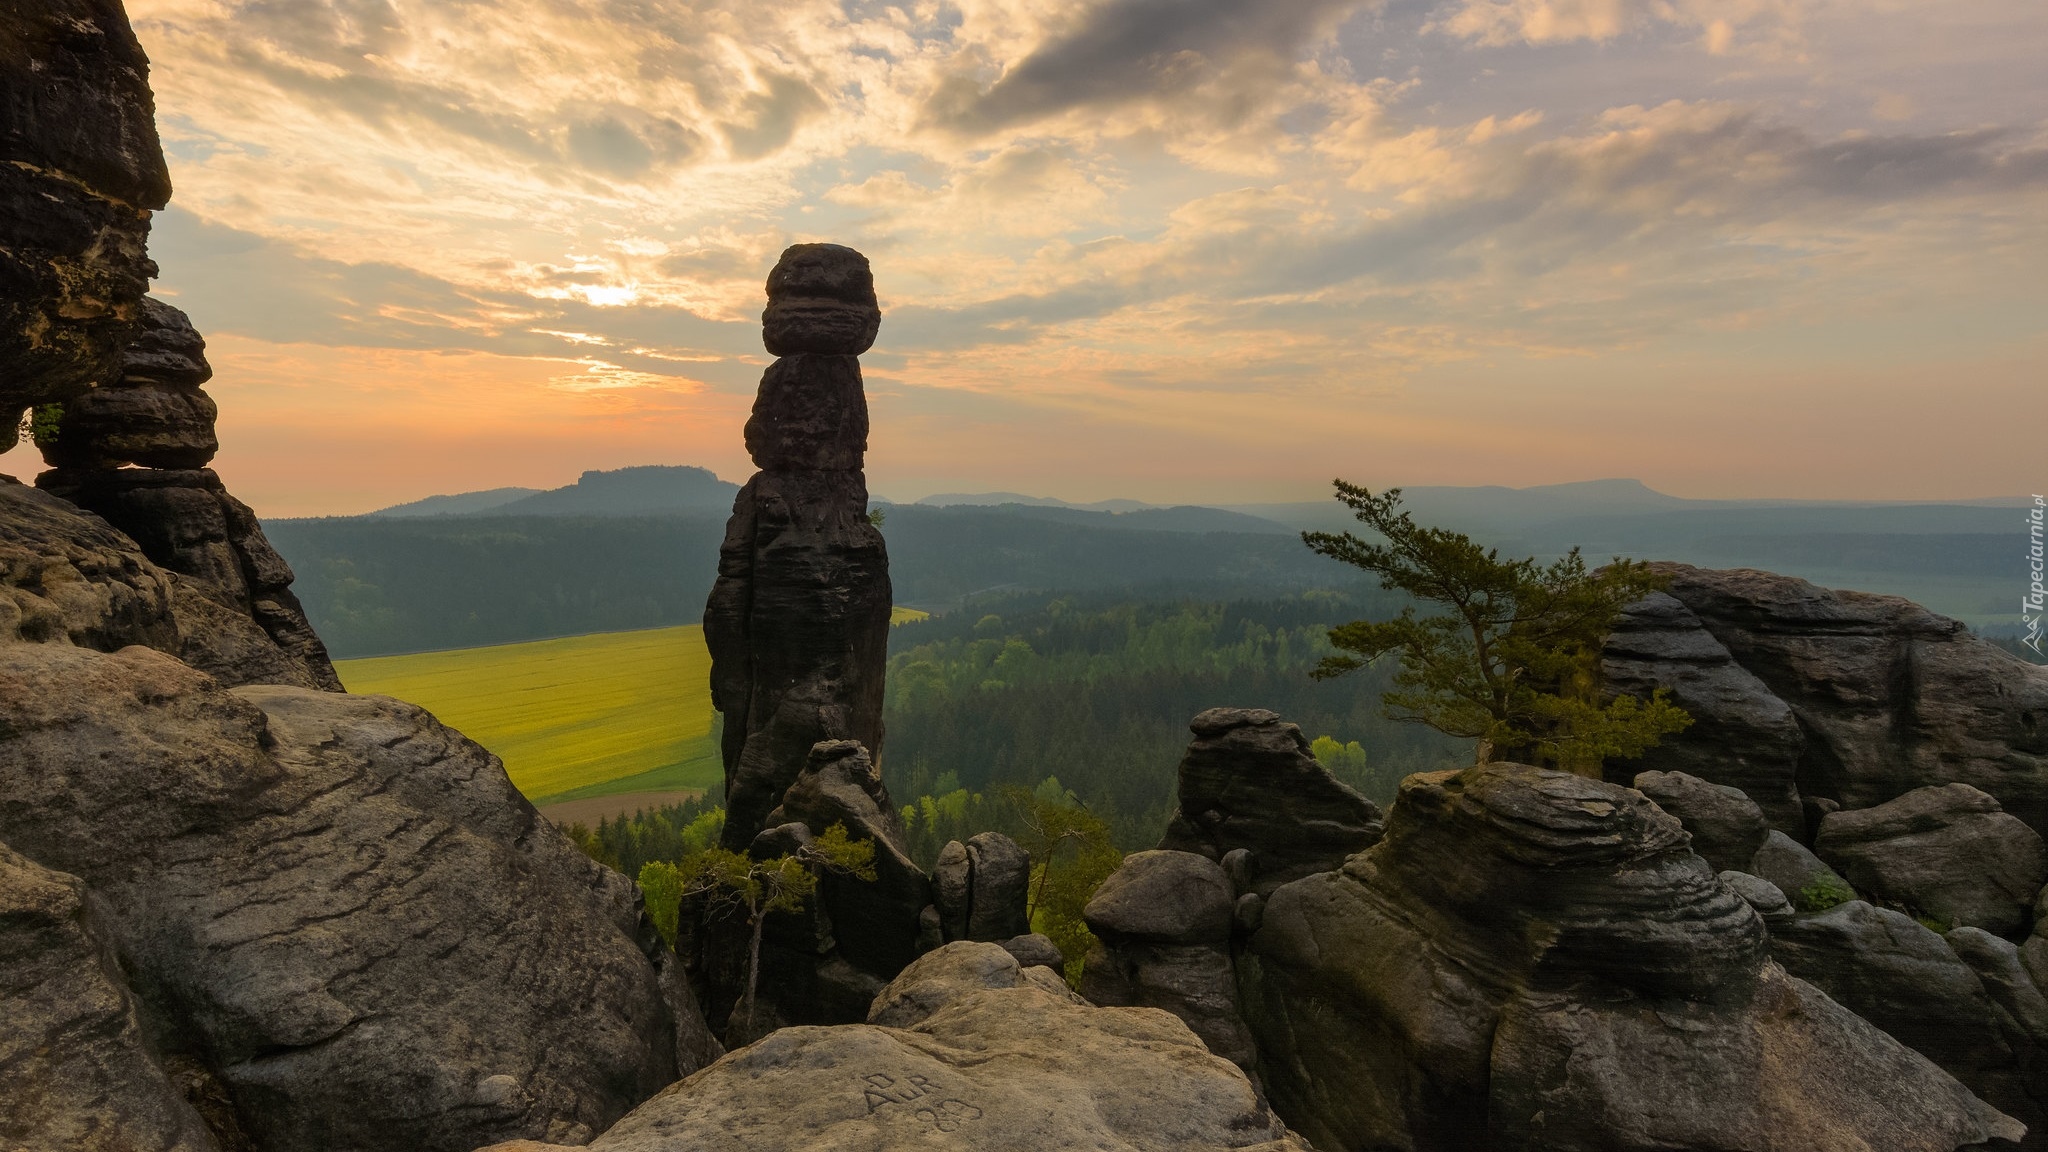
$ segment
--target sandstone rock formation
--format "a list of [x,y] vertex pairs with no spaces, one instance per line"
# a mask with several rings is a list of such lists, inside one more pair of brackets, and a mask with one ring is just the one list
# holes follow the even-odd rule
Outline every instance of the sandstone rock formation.
[[[1817,914],[1771,924],[1771,954],[1786,970],[1820,988],[1837,1002],[1939,1065],[1988,1102],[2029,1125],[2025,1148],[2048,1147],[2048,1079],[2039,1076],[2048,1036],[2033,1032],[2000,1001],[2020,1002],[2017,989],[1995,997],[1975,968],[1943,937],[1905,914],[1854,900]],[[1966,935],[1963,947],[1992,970],[1998,958]]]
[[152,299],[143,300],[139,333],[127,348],[120,378],[67,402],[53,438],[39,445],[53,469],[37,478],[37,486],[102,517],[138,543],[153,562],[170,572],[181,593],[172,597],[182,659],[230,683],[280,683],[339,690],[339,682],[325,650],[290,588],[294,573],[267,541],[253,512],[229,494],[214,472],[204,468],[217,447],[213,426],[215,407],[199,388],[211,375],[202,340],[180,311]]
[[1637,763],[1609,765],[1610,779],[1629,779],[1644,769],[1674,769],[1740,788],[1761,805],[1778,830],[1805,839],[1799,796],[1827,798],[1846,810],[1870,808],[1927,785],[1964,782],[1989,794],[2037,832],[2048,834],[2048,667],[2032,665],[1968,634],[1964,626],[1901,598],[1821,589],[1803,580],[1750,570],[1717,571],[1660,563],[1672,581],[1667,593],[1631,607],[1608,642],[1603,666],[1610,689],[1639,693],[1664,685],[1697,722]]
[[1824,907],[1853,897],[1856,893],[1847,881],[1800,843],[1774,828],[1744,871],[1771,882],[1801,911],[1819,911]]
[[1200,713],[1190,724],[1195,736],[1179,767],[1178,805],[1159,848],[1200,854],[1220,862],[1233,850],[1244,849],[1250,890],[1265,894],[1284,882],[1336,868],[1348,855],[1374,845],[1381,833],[1378,807],[1330,775],[1314,758],[1298,727],[1263,709],[1219,708]]
[[1161,850],[1131,854],[1098,890],[1083,912],[1096,941],[1083,968],[1081,992],[1094,1004],[1156,1007],[1170,1012],[1187,1024],[1213,1053],[1249,1069],[1257,1057],[1249,1031],[1238,1013],[1235,975],[1230,948],[1237,895],[1221,865],[1194,853]]
[[[1088,1007],[1042,968],[1023,970],[996,944],[961,942],[947,945],[906,970],[877,1000],[874,1024],[786,1029],[732,1054],[640,1107],[589,1146],[593,1152],[891,1152],[921,1148],[954,1152],[1211,1152],[1310,1152],[1283,1127],[1239,1069],[1209,1054],[1176,1018],[1153,1009]],[[492,1152],[538,1152],[510,1145]]]
[[820,741],[856,739],[878,756],[882,746],[882,691],[891,600],[885,542],[867,517],[867,494],[862,464],[869,424],[857,355],[872,344],[880,314],[866,257],[838,245],[809,244],[790,247],[769,277],[764,332],[770,351],[781,357],[766,371],[746,434],[749,451],[760,470],[736,498],[705,619],[714,704],[723,713],[727,816],[723,842],[735,851],[747,848]]
[[1948,1074],[1767,959],[1766,928],[1751,907],[1692,852],[1680,824],[1633,790],[1516,764],[1410,776],[1386,822],[1385,839],[1335,872],[1310,876],[1275,889],[1238,968],[1243,1007],[1260,1049],[1259,1070],[1276,1108],[1310,1141],[1327,1148],[1751,1149],[1948,1149],[2022,1134],[2019,1124],[1984,1104]]
[[2028,928],[2035,899],[2048,884],[2048,847],[2041,835],[2001,809],[1997,799],[1965,783],[1920,788],[1878,806],[1826,815],[1821,822],[1814,849],[1860,891],[1919,912],[1947,926],[1973,926],[2003,936],[2022,937]]
[[[783,1024],[841,1023],[863,1019],[875,995],[922,951],[922,917],[932,903],[931,883],[903,849],[903,832],[871,757],[857,741],[824,741],[814,747],[801,775],[789,787],[750,850],[759,859],[784,854],[835,825],[843,825],[852,838],[874,843],[874,881],[828,872],[821,877],[817,896],[801,913],[772,915],[765,935],[755,1029],[757,1035]],[[744,985],[745,959],[733,932],[711,932],[701,960],[711,991],[706,1005],[714,1022],[722,1022]]]
[[66,1149],[96,1152],[148,1149],[164,1152],[221,1152],[214,1136],[149,1052],[134,1003],[83,883],[76,878],[44,869],[0,844],[0,1146],[9,1149]]
[[941,850],[931,877],[935,903],[945,941],[1001,942],[1031,933],[1027,913],[1031,872],[1031,857],[1015,841],[999,832],[981,832],[964,842],[951,841]]
[[1760,807],[1739,789],[1725,785],[1717,785],[1680,772],[1646,772],[1636,776],[1632,785],[1670,815],[1678,819],[1692,838],[1691,848],[1717,870],[1744,870],[1772,831]]
[[170,195],[170,182],[155,127],[145,58],[118,0],[46,0],[0,12],[0,365],[0,452],[15,446],[20,414],[30,406],[65,402],[120,376],[122,348],[134,333],[143,296],[157,269],[145,252],[151,210],[163,207]]
[[469,1149],[492,1138],[591,1135],[711,1053],[672,961],[642,917],[633,885],[580,855],[513,790],[497,759],[408,704],[283,686],[224,687],[215,679],[145,647],[103,654],[62,643],[0,643],[0,839],[39,864],[80,877],[106,914],[93,917],[137,994],[144,1031],[165,1061],[189,1061],[217,1086],[260,1149]]

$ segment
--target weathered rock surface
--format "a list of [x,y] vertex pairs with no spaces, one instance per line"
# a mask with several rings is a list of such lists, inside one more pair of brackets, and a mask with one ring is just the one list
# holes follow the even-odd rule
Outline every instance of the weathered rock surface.
[[[862,1019],[877,992],[918,955],[920,914],[933,902],[929,880],[908,856],[900,823],[868,752],[854,740],[818,743],[802,775],[790,787],[752,850],[764,858],[789,851],[781,830],[793,826],[801,838],[815,837],[838,823],[853,839],[873,842],[875,881],[829,872],[821,877],[818,896],[804,912],[773,917],[762,961],[761,997],[769,1002],[773,1020],[785,1023],[831,1023]],[[725,1019],[726,997],[743,985],[743,957],[734,953],[723,961],[734,970],[715,982],[722,994],[709,1006],[714,1023]]]
[[218,407],[204,392],[145,383],[97,388],[66,403],[55,441],[44,449],[46,458],[61,467],[115,468],[126,464],[165,469],[202,469],[219,450],[215,429]]
[[1097,939],[1083,968],[1081,991],[1092,1002],[1104,1005],[1156,1007],[1177,1015],[1215,1054],[1249,1069],[1257,1059],[1251,1036],[1238,1010],[1235,974],[1230,949],[1235,893],[1222,867],[1204,856],[1186,852],[1159,850],[1131,854],[1104,882],[1084,909],[1084,917]]
[[2044,888],[2037,901],[2035,908],[2035,926],[2033,934],[2022,946],[2021,952],[2023,965],[2038,987],[2048,991],[2048,888]]
[[1560,1149],[1952,1149],[2021,1131],[1938,1068],[1766,959],[1766,931],[1755,911],[1690,850],[1681,825],[1634,790],[1533,768],[1500,764],[1408,778],[1379,845],[1329,872],[1277,888],[1238,968],[1244,1008],[1261,1050],[1259,1070],[1277,1110],[1318,1147],[1435,1150],[1505,1147]]
[[1314,758],[1298,727],[1263,709],[1216,708],[1199,714],[1190,724],[1195,735],[1179,767],[1178,805],[1159,848],[1200,854],[1219,862],[1236,849],[1246,849],[1249,886],[1263,895],[1284,882],[1336,868],[1348,856],[1378,842],[1381,818],[1376,805],[1335,779]]
[[0,477],[0,642],[64,643],[107,651],[137,644],[175,653],[181,644],[172,608],[174,593],[170,577],[145,558],[130,539],[69,503],[25,485]]
[[278,683],[341,690],[330,659],[290,588],[294,573],[268,542],[253,511],[229,494],[212,470],[134,469],[56,469],[39,476],[36,486],[103,519],[135,541],[149,561],[183,580],[174,580],[174,620],[179,636],[175,654],[230,684]]
[[1774,829],[1744,871],[1768,881],[1780,889],[1796,908],[1802,911],[1818,911],[1817,898],[1824,904],[1832,899],[1835,904],[1854,896],[1854,890],[1847,881],[1797,841]]
[[948,945],[911,966],[877,1001],[876,1017],[898,1023],[784,1029],[720,1061],[640,1107],[589,1146],[595,1152],[892,1152],[909,1148],[973,1152],[1310,1152],[1266,1107],[1241,1071],[1208,1053],[1178,1019],[1152,1009],[1088,1007],[1038,968],[1020,972],[1008,954],[994,944],[962,942]]
[[808,353],[853,356],[866,352],[875,341],[881,317],[869,261],[856,250],[835,244],[802,244],[787,248],[766,282],[768,302],[763,314],[764,343],[770,353],[781,358]]
[[83,884],[75,877],[46,870],[0,844],[0,1148],[81,1152],[219,1152],[215,1138],[147,1049],[134,1004]]
[[145,252],[150,212],[167,202],[171,187],[154,123],[147,62],[118,0],[48,0],[0,11],[0,365],[0,452],[15,445],[18,416],[28,406],[64,401],[120,376],[123,347],[134,335],[144,294],[156,268]]
[[1677,818],[1692,838],[1691,848],[1717,870],[1742,870],[1749,864],[1772,830],[1760,807],[1737,787],[1715,784],[1681,772],[1652,772],[1638,774],[1632,784],[1669,814]]
[[1795,910],[1786,894],[1776,885],[1760,877],[1739,871],[1722,870],[1717,877],[1740,896],[1763,918],[1767,926],[1775,922],[1795,915]]
[[857,471],[863,467],[870,426],[862,378],[857,357],[804,354],[780,357],[765,371],[753,411],[744,431],[747,448],[756,465],[763,470]]
[[932,876],[933,899],[941,921],[944,940],[999,942],[1030,934],[1027,914],[1031,868],[1030,855],[1010,838],[998,832],[982,832],[965,842],[951,841],[941,851]]
[[[1802,580],[1751,570],[1717,571],[1660,563],[1672,580],[1667,594],[1692,613],[1706,634],[1790,709],[1804,736],[1795,743],[1781,722],[1746,721],[1738,709],[1727,724],[1697,712],[1695,727],[1667,740],[1647,767],[1676,766],[1707,779],[1744,788],[1781,830],[1802,835],[1780,808],[1783,782],[1753,781],[1711,768],[1715,759],[1746,765],[1795,758],[1798,793],[1834,799],[1846,810],[1874,807],[1922,786],[1963,782],[1986,792],[2037,832],[2048,832],[2048,667],[2032,665],[1969,634],[1964,626],[1897,597],[1822,589]],[[1703,698],[1686,696],[1685,661],[1629,663],[1639,633],[1618,628],[1608,647],[1610,685],[1669,686],[1689,711]],[[1756,715],[1764,718],[1768,702],[1757,702]],[[1684,643],[1705,645],[1696,634]]]
[[1775,828],[1804,839],[1797,770],[1805,740],[1792,709],[1754,674],[1743,668],[1686,604],[1661,591],[1627,607],[1618,617],[1603,651],[1603,676],[1608,692],[1647,699],[1660,687],[1693,718],[1693,725],[1677,737],[1668,737],[1640,759],[1612,761],[1607,770],[1610,781],[1625,782],[1647,771],[1678,773],[1738,788],[1759,805]]
[[522,1137],[581,1140],[677,1076],[679,1046],[705,1050],[693,1010],[628,881],[584,858],[513,790],[496,759],[417,709],[391,700],[272,686],[226,689],[206,675],[143,647],[105,654],[58,644],[0,644],[0,837],[34,861],[81,877],[108,913],[98,918],[138,996],[146,1033],[211,1076],[262,1150],[470,1149],[489,1140]]
[[1057,973],[1064,972],[1066,961],[1058,946],[1047,936],[1037,933],[1030,933],[1001,942],[1001,946],[1015,958],[1021,966],[1027,969],[1036,966],[1042,966]]
[[1920,788],[1873,808],[1834,812],[1822,819],[1814,849],[1859,890],[1907,907],[1947,925],[1979,927],[2002,936],[2022,937],[2028,928],[2034,900],[2048,883],[2048,847],[2041,835],[2002,809],[1996,798],[1964,783]]
[[2033,1084],[2038,1042],[2011,1025],[1980,977],[1941,936],[1906,915],[1854,900],[1821,913],[1771,925],[1771,955],[1791,973],[1814,984],[1845,1007],[1941,1066],[1988,1102],[2029,1125],[2027,1148],[2039,1148],[2048,1132],[2047,1094]]

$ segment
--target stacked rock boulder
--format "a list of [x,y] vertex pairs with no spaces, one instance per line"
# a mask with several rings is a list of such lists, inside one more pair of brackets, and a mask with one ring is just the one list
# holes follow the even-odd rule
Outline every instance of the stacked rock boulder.
[[883,745],[882,705],[891,594],[885,543],[869,519],[863,467],[869,424],[858,356],[873,344],[881,317],[867,258],[848,247],[805,243],[786,250],[768,278],[763,342],[778,359],[767,369],[744,435],[758,472],[738,494],[720,553],[719,574],[704,615],[714,704],[723,715],[728,848],[745,850],[821,741],[857,740],[878,757]]
[[51,468],[36,479],[38,487],[99,515],[141,545],[143,553],[172,576],[181,659],[230,683],[286,683],[331,690],[342,688],[331,662],[291,588],[294,573],[266,539],[253,510],[229,494],[216,473],[205,467],[219,448],[214,426],[218,408],[201,386],[212,376],[201,338],[181,311],[152,298],[142,300],[137,335],[126,345],[122,375],[61,405],[53,430],[37,442]]
[[1243,1010],[1259,1046],[1259,1070],[1277,1111],[1320,1148],[1395,1147],[1424,1151],[1483,1148],[1636,1150],[1679,1148],[1948,1150],[2021,1135],[2023,1126],[1984,1103],[1944,1071],[1771,961],[1763,920],[1690,846],[1682,826],[1638,791],[1530,766],[1495,764],[1408,777],[1378,845],[1328,872],[1276,888],[1238,965]]

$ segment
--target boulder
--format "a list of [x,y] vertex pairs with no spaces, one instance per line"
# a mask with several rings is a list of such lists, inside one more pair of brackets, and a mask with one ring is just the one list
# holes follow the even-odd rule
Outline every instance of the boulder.
[[1178,1019],[1147,1008],[1092,1008],[1052,981],[1039,982],[995,944],[958,941],[919,960],[877,998],[875,1024],[786,1028],[727,1057],[641,1106],[591,1144],[592,1152],[803,1152],[826,1148],[857,1152],[936,1148],[966,1152],[1222,1152],[1310,1152],[1267,1107],[1241,1070],[1209,1054]]
[[787,355],[773,362],[763,377],[753,411],[744,431],[746,446],[757,467],[766,470],[856,471],[862,468],[867,444],[869,420],[859,362],[855,356]]
[[136,334],[149,281],[158,271],[146,253],[150,211],[165,206],[171,186],[154,123],[153,99],[147,83],[148,63],[118,0],[45,0],[0,11],[0,365],[0,452],[14,447],[19,414],[29,406],[67,401],[120,377],[123,348]]
[[44,447],[45,458],[59,467],[117,468],[129,464],[161,469],[202,469],[218,451],[215,423],[218,413],[216,403],[203,392],[138,381],[132,385],[97,388],[65,404],[54,442]]
[[1021,966],[1027,969],[1035,966],[1048,968],[1057,973],[1063,973],[1066,965],[1065,957],[1055,943],[1047,936],[1037,933],[1018,936],[1002,942],[1001,946],[1014,957]]
[[1245,867],[1251,888],[1263,894],[1288,881],[1339,866],[1348,855],[1372,846],[1381,834],[1378,807],[1330,775],[1314,758],[1299,728],[1265,709],[1215,708],[1196,716],[1190,726],[1195,735],[1180,765],[1176,808],[1159,848],[1198,853],[1218,862],[1235,850],[1246,849]]
[[212,378],[213,371],[204,354],[205,342],[183,311],[155,297],[145,297],[141,305],[138,328],[123,355],[123,381],[132,384],[148,383],[195,392]]
[[1666,738],[1639,759],[1615,759],[1606,765],[1607,778],[1621,784],[1648,772],[1677,773],[1739,789],[1758,804],[1773,827],[1804,839],[1798,771],[1805,740],[1792,709],[1754,674],[1742,666],[1683,601],[1658,591],[1625,608],[1617,618],[1602,652],[1602,674],[1606,693],[1647,699],[1660,687],[1694,719],[1684,733]]
[[[2004,809],[2040,833],[2048,834],[2048,685],[2048,666],[2033,665],[1971,634],[1965,626],[1898,597],[1821,589],[1803,580],[1750,570],[1716,571],[1675,564],[1658,564],[1673,579],[1667,593],[1691,611],[1734,660],[1790,708],[1805,738],[1797,751],[1799,793],[1832,798],[1849,810],[1872,808],[1928,784],[1965,783],[1997,798]],[[1703,757],[1737,752],[1703,723],[1664,742],[1673,749],[1697,749]],[[1787,831],[1768,799],[1743,781],[1697,772],[1705,778],[1742,787]]]
[[1740,896],[1763,918],[1767,925],[1794,916],[1796,912],[1788,898],[1778,886],[1760,877],[1737,871],[1723,870],[1717,877]]
[[1942,1067],[1989,1103],[2027,1124],[2031,1133],[2023,1147],[2040,1148],[2048,1134],[2048,1095],[2038,1088],[2039,1041],[2008,1023],[2009,1015],[1978,974],[1943,937],[1903,913],[1854,900],[1821,913],[1772,924],[1771,955],[1791,973],[1815,985],[1850,1010]]
[[1753,857],[1745,871],[1775,885],[1799,911],[1818,911],[1855,898],[1855,892],[1847,881],[1797,841],[1774,829]]
[[946,941],[965,940],[999,942],[1030,933],[1027,913],[1031,874],[1030,855],[1005,834],[990,831],[976,834],[965,843],[949,842],[939,853],[932,877],[934,899]]
[[765,347],[774,356],[785,357],[809,354],[856,356],[867,351],[875,340],[881,319],[871,269],[867,258],[854,249],[834,244],[799,244],[786,249],[765,283],[768,302],[762,317]]
[[1717,784],[1680,772],[1654,771],[1637,774],[1632,784],[1668,813],[1677,818],[1692,838],[1692,849],[1718,870],[1740,870],[1745,868],[1765,842],[1771,828],[1760,807],[1736,786]]
[[204,1070],[259,1147],[462,1151],[506,1138],[586,1139],[694,1064],[678,1054],[711,1048],[669,954],[644,916],[632,882],[588,860],[512,789],[497,759],[416,708],[393,700],[278,686],[223,687],[217,680],[147,648],[105,654],[58,644],[0,644],[0,837],[37,863],[81,877],[107,912],[97,919],[138,997],[144,1033]]
[[136,1006],[85,885],[75,877],[47,870],[0,844],[0,1102],[0,1146],[10,1149],[153,1150],[160,1152],[220,1152],[220,1144],[151,1053],[143,1037]]
[[1249,1069],[1258,1055],[1237,1006],[1235,974],[1229,946],[1234,922],[1234,894],[1224,870],[1212,860],[1193,853],[1157,850],[1132,854],[1103,883],[1084,908],[1084,917],[1096,938],[1082,971],[1081,992],[1092,1002],[1105,1005],[1156,1007],[1171,1012],[1187,1024],[1212,1052]]
[[1833,812],[1822,819],[1814,849],[1861,891],[1920,912],[1946,925],[1981,927],[1995,934],[2017,938],[2027,931],[2034,899],[2048,883],[2048,846],[2040,834],[2002,810],[1996,798],[1965,783],[1920,788],[1873,808]]
[[1681,825],[1635,790],[1529,766],[1490,763],[1460,772],[1417,774],[1404,781],[1381,842],[1334,872],[1310,876],[1275,889],[1238,968],[1244,1011],[1259,1044],[1259,1070],[1276,1109],[1318,1147],[1439,1151],[1497,1147],[1622,1150],[1687,1148],[1948,1150],[1993,1138],[2017,1138],[2021,1126],[1980,1101],[1952,1077],[1767,959],[1766,929],[1755,911],[1693,852]]

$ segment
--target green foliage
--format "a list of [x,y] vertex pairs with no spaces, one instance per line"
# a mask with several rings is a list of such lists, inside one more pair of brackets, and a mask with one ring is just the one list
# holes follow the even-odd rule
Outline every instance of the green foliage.
[[725,808],[707,798],[699,797],[650,810],[636,810],[632,815],[602,820],[594,830],[578,822],[565,830],[570,839],[590,857],[628,876],[638,876],[649,862],[678,862],[717,844],[725,822]]
[[1853,889],[1838,877],[1823,873],[1814,877],[1811,882],[1799,891],[1797,901],[1803,912],[1819,912],[1856,899]]
[[644,865],[638,873],[638,883],[643,895],[644,904],[652,922],[669,948],[675,947],[679,923],[680,902],[683,894],[683,874],[675,864],[655,860]]
[[1379,576],[1383,588],[1449,608],[1447,615],[1419,617],[1411,606],[1386,621],[1356,620],[1329,631],[1336,653],[1322,658],[1313,674],[1321,680],[1341,676],[1396,653],[1401,665],[1384,702],[1391,715],[1477,742],[1479,761],[1513,750],[1534,762],[1594,775],[1607,757],[1635,757],[1692,721],[1660,691],[1647,702],[1626,695],[1602,705],[1598,679],[1600,645],[1621,607],[1668,583],[1640,562],[1618,559],[1591,573],[1577,549],[1545,566],[1533,558],[1506,560],[1463,534],[1417,524],[1400,506],[1400,488],[1377,494],[1339,480],[1336,495],[1384,544],[1346,533],[1304,532],[1309,549]]
[[55,443],[59,437],[64,408],[61,403],[50,403],[34,407],[25,418],[24,429],[27,437],[40,447],[46,447]]
[[1363,794],[1373,797],[1390,797],[1397,790],[1400,778],[1409,772],[1403,771],[1395,775],[1373,763],[1366,750],[1358,740],[1342,743],[1329,736],[1319,736],[1311,744],[1311,755],[1337,779]]
[[867,518],[870,524],[878,529],[884,526],[887,518],[885,509],[875,508],[869,511]]
[[1031,856],[1033,867],[1027,912],[1032,929],[1049,937],[1065,956],[1068,983],[1078,986],[1088,951],[1095,941],[1081,913],[1103,881],[1122,863],[1123,853],[1116,848],[1107,825],[1051,776],[1031,790],[1009,785],[1001,790],[1019,820],[1013,837]]
[[[1319,592],[1264,601],[1136,603],[1119,598],[1040,594],[1009,596],[894,629],[885,711],[890,736],[884,770],[898,802],[921,809],[926,796],[938,810],[929,836],[909,817],[913,855],[926,863],[965,820],[971,832],[1003,825],[998,811],[958,817],[959,807],[1008,784],[1033,789],[1049,775],[1056,777],[1109,826],[1114,842],[1129,852],[1155,845],[1172,808],[1177,767],[1190,738],[1189,718],[1220,703],[1271,707],[1305,728],[1370,748],[1373,772],[1355,785],[1382,804],[1391,801],[1394,783],[1409,773],[1440,768],[1470,755],[1462,746],[1428,729],[1391,722],[1379,712],[1377,691],[1391,681],[1395,668],[1367,670],[1348,683],[1316,682],[1307,675],[1330,649],[1329,626],[1363,610],[1398,611],[1405,597]],[[964,787],[970,795],[947,806],[947,796]]]

